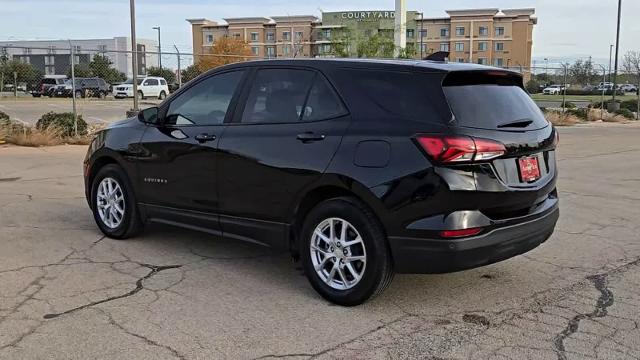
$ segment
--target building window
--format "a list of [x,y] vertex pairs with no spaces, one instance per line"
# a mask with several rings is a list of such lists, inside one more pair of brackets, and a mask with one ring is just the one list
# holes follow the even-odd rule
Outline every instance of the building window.
[[212,44],[214,42],[214,38],[213,34],[207,34],[206,36],[206,40],[207,44]]
[[272,58],[276,57],[276,53],[275,48],[274,46],[269,46],[267,47],[266,48],[266,54],[268,58]]
[[258,33],[256,32],[251,32],[251,41],[253,42],[257,42],[258,40]]
[[449,51],[449,47],[450,47],[449,43],[441,43],[440,46],[440,51],[444,51],[447,52]]
[[495,45],[495,50],[498,51],[504,51],[504,43],[501,42],[497,42]]
[[465,28],[461,26],[457,26],[459,27],[456,27],[456,36],[464,36],[465,34]]
[[488,47],[488,43],[483,41],[484,42],[478,42],[478,51],[487,51]]
[[107,52],[107,45],[98,45],[98,48],[99,52],[103,53]]
[[54,75],[55,73],[55,56],[50,55],[48,56],[44,56],[45,72],[46,75]]
[[449,37],[449,29],[447,28],[441,28],[440,31],[440,37]]
[[291,52],[291,46],[289,44],[285,44],[283,47],[283,54],[285,57],[290,56]]
[[81,52],[81,46],[79,45],[74,45],[73,48],[74,53],[76,53],[76,54]]
[[459,52],[463,52],[464,50],[464,43],[462,42],[456,42],[455,45],[455,51]]
[[464,63],[465,61],[465,59],[463,58],[458,58],[455,60],[459,63]]
[[415,34],[415,30],[413,29],[407,29],[406,32],[406,37],[412,39],[413,39]]
[[252,46],[251,49],[251,51],[254,56],[258,56],[259,54],[259,47],[255,46]]
[[481,65],[485,65],[489,62],[487,62],[487,58],[485,57],[480,57],[479,59],[478,57],[477,63]]
[[27,55],[31,54],[31,50],[33,49],[29,48],[23,48],[22,51],[23,54]]
[[30,57],[28,56],[22,56],[18,57],[18,60],[23,63],[26,64],[30,64]]
[[295,34],[295,39],[298,40],[302,40],[303,36],[304,35],[302,31],[297,31]]
[[480,26],[479,29],[479,35],[482,36],[487,36],[489,35],[489,31],[488,27],[484,26]]
[[303,46],[299,44],[296,44],[294,47],[294,56],[299,55],[304,55],[303,50]]
[[275,39],[275,33],[272,31],[270,31],[266,33],[266,40],[269,41],[274,41]]
[[55,54],[56,52],[56,47],[54,46],[49,46],[48,51],[47,50],[48,54]]
[[495,30],[496,36],[504,36],[505,32],[505,28],[503,27],[496,27]]
[[239,33],[233,33],[232,37],[235,39],[239,39],[241,38],[241,34]]
[[320,54],[330,54],[331,52],[331,45],[329,44],[321,44],[319,50]]
[[331,38],[331,29],[323,29],[321,33],[323,39],[328,40]]
[[494,66],[499,67],[503,67],[503,59],[501,58],[497,58],[495,59],[494,60]]
[[289,31],[285,31],[281,34],[283,35],[283,40],[287,41],[291,40],[291,33]]
[[420,37],[422,38],[427,37],[427,30],[425,29],[421,30],[420,31]]

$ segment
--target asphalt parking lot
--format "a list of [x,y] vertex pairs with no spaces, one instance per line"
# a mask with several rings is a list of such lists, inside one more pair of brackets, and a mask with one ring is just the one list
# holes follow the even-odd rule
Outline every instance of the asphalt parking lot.
[[[72,98],[52,98],[44,97],[38,98],[26,97],[17,99],[5,98],[0,98],[0,110],[8,114],[12,119],[34,125],[41,116],[46,113],[51,111],[58,112],[73,112]],[[125,117],[125,112],[133,107],[133,99],[113,99],[109,98],[105,100],[84,98],[86,99],[78,99],[76,105],[78,114],[82,115],[84,120],[90,123],[111,122],[121,120]],[[141,109],[151,106],[160,101],[152,99],[148,99],[140,102]]]
[[640,359],[640,141],[640,125],[605,125],[562,128],[559,153],[561,216],[556,232],[547,243],[525,255],[483,268],[447,275],[399,275],[383,295],[355,309],[333,306],[316,295],[300,271],[286,254],[193,232],[158,226],[149,227],[143,236],[125,241],[107,240],[97,231],[83,195],[81,168],[85,147],[67,146],[39,149],[0,146],[0,359],[247,359],[251,358],[450,359]]

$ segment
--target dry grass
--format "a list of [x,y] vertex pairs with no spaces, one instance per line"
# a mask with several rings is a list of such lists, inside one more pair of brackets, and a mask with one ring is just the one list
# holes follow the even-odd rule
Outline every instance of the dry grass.
[[549,111],[545,113],[545,116],[549,122],[550,122],[555,126],[571,126],[581,122],[579,118],[571,114],[563,114],[557,111]]
[[605,122],[626,122],[630,120],[624,117],[624,116],[608,112],[609,111],[602,111],[599,109],[590,109],[587,116],[588,121],[599,121],[601,120]]
[[104,125],[97,125],[91,126],[88,130],[88,134],[83,136],[63,136],[64,132],[56,127],[51,126],[44,129],[38,129],[34,127],[29,127],[10,122],[0,124],[0,143],[4,142],[20,146],[34,147],[59,145],[63,144],[78,145],[89,145],[96,132],[104,128]]

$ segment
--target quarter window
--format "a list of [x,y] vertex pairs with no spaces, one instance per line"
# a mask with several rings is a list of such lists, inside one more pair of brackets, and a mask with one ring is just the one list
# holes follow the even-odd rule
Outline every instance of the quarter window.
[[145,81],[144,85],[147,86],[157,86],[158,84],[158,80],[156,79],[149,79]]
[[213,125],[222,124],[225,118],[230,103],[243,75],[244,71],[234,71],[212,76],[198,83],[180,95],[172,101],[167,112],[165,123],[171,125]]
[[245,123],[283,123],[298,122],[301,117],[305,102],[311,88],[315,73],[311,71],[295,69],[263,69],[258,71],[249,93],[241,121]]

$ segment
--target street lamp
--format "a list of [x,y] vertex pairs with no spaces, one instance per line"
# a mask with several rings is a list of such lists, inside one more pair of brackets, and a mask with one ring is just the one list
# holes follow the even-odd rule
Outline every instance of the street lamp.
[[162,70],[161,50],[161,30],[159,26],[157,27],[153,27],[154,30],[157,30],[158,34],[158,61],[160,70]]
[[138,70],[137,63],[138,60],[137,55],[136,27],[135,26],[135,0],[130,0],[130,11],[131,33],[132,59],[132,68],[133,102],[133,112],[139,111],[138,103],[137,84],[137,75]]
[[614,75],[613,78],[613,83],[612,94],[613,92],[612,101],[612,105],[611,105],[613,109],[617,109],[615,102],[617,82],[618,62],[619,52],[620,30],[621,18],[621,14],[622,0],[618,0],[618,5],[617,30],[616,36],[615,57]]

